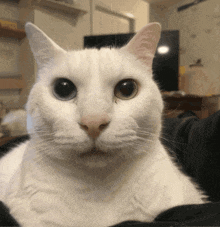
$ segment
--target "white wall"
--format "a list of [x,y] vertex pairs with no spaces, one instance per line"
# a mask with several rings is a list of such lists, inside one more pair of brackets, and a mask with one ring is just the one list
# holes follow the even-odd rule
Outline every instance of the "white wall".
[[[19,57],[20,43],[18,40],[14,39],[1,37],[0,40],[0,73],[0,77],[3,75],[9,76],[12,74],[19,74]],[[0,1],[0,18],[4,20],[17,21],[18,21],[19,17],[19,15],[18,4],[10,2],[11,1]],[[19,91],[17,90],[0,90],[0,101],[3,101],[4,104],[9,107],[17,106],[19,102]]]
[[146,2],[142,0],[100,0],[96,0],[97,3],[100,2],[107,7],[112,10],[124,13],[126,14],[127,13],[133,14],[135,19],[135,31],[139,30],[145,25],[149,23],[149,3]]
[[192,2],[191,0],[184,0],[174,5],[167,8],[161,6],[159,7],[152,4],[150,8],[150,22],[157,21],[161,23],[164,30],[177,29],[180,31],[180,65],[187,66],[193,63],[198,59],[201,58],[204,65],[204,69],[208,76],[201,78],[199,82],[202,84],[203,88],[201,88],[197,91],[195,81],[188,86],[191,86],[189,90],[195,94],[199,92],[203,91],[203,95],[210,94],[220,94],[220,24],[220,0],[213,0],[205,1],[197,5],[180,12],[177,12],[177,7]]
[[130,32],[130,22],[128,19],[122,18],[119,17],[111,14],[106,14],[106,13],[101,11],[95,10],[94,13],[94,18],[93,35],[106,34],[128,33]]
[[73,13],[69,14],[61,11],[50,10],[42,8],[39,8],[34,11],[34,23],[40,28],[60,46],[66,49],[79,49],[83,48],[83,37],[90,34],[90,5],[89,0],[81,0],[80,3],[83,9],[87,11],[87,13],[81,16],[77,16]]

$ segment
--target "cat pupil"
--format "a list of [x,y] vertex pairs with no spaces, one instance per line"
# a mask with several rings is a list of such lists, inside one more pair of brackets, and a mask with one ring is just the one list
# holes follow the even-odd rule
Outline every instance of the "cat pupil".
[[133,84],[128,82],[124,82],[123,84],[122,82],[120,89],[121,93],[125,96],[130,96],[132,93],[134,89],[134,88]]
[[56,98],[63,100],[69,100],[75,97],[77,92],[77,90],[74,84],[69,80],[65,78],[60,78],[56,80],[54,84],[54,88],[53,92]]

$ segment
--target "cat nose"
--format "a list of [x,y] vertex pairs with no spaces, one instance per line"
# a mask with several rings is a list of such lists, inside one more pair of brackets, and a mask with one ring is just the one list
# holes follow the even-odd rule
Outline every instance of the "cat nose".
[[98,137],[102,130],[104,130],[108,125],[110,121],[110,118],[106,115],[88,115],[90,116],[85,116],[81,118],[81,122],[79,123],[82,129],[84,129],[88,134],[88,135],[94,139],[96,139]]

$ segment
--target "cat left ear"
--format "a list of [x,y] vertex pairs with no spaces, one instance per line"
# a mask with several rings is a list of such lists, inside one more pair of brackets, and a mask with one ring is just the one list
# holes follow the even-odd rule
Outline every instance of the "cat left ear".
[[160,38],[161,32],[161,25],[158,23],[150,23],[143,27],[130,41],[126,46],[122,48],[126,50],[135,56],[146,64],[150,66],[152,65],[153,60],[156,50]]
[[29,43],[35,59],[37,63],[40,68],[56,57],[61,53],[62,53],[66,52],[60,47],[42,31],[36,26],[33,24],[29,22],[25,24],[25,29]]

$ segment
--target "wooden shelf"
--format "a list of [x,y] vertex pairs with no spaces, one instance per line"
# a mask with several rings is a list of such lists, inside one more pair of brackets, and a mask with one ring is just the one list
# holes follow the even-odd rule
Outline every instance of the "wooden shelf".
[[10,2],[18,3],[21,1],[19,0],[2,0],[5,2],[12,3]]
[[146,2],[152,4],[152,3],[155,4],[162,4],[160,5],[169,4],[175,4],[183,0],[143,0]]
[[61,2],[58,2],[54,0],[39,0],[38,3],[39,6],[43,6],[46,7],[60,11],[62,11],[66,13],[73,14],[83,14],[87,13],[87,11],[81,8],[79,4],[73,3],[74,4],[69,4]]
[[[14,139],[18,137],[3,137],[1,138],[0,139],[0,146],[4,145],[5,144],[9,141]],[[1,157],[1,153],[0,155]]]
[[6,78],[2,79],[0,77],[0,89],[5,89],[3,90],[10,89],[23,89],[25,87],[25,83],[24,82],[22,79],[9,79],[11,78],[4,79]]
[[0,24],[0,37],[15,38],[21,40],[24,38],[25,38],[26,34],[24,30],[22,29],[14,29],[3,27]]

